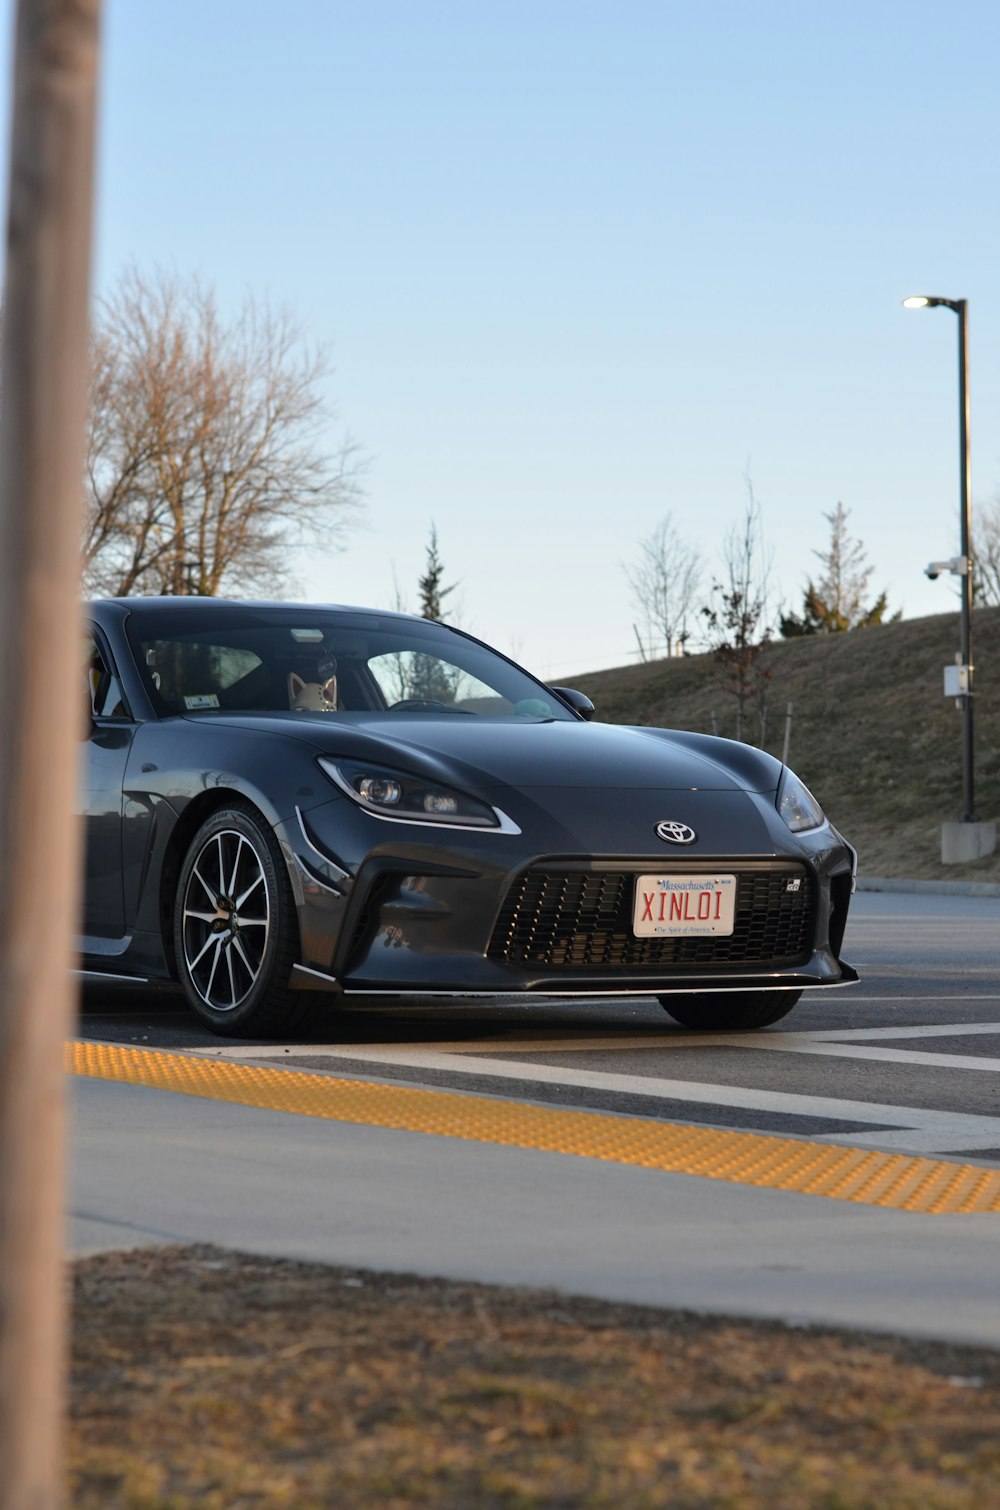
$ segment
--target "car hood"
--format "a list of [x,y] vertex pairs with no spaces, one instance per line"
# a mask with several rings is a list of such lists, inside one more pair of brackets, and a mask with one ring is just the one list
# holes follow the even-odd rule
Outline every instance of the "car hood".
[[196,716],[189,723],[297,739],[334,758],[366,759],[440,777],[466,775],[479,785],[527,788],[561,787],[704,791],[775,791],[781,764],[746,745],[678,731],[652,730],[597,723],[493,720],[455,715],[443,717],[303,714],[279,714]]

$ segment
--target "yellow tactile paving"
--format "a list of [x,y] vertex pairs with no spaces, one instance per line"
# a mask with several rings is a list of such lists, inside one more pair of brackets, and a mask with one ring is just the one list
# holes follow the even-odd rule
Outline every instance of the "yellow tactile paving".
[[743,1132],[729,1132],[628,1116],[545,1107],[498,1098],[367,1082],[268,1067],[198,1059],[180,1054],[80,1041],[65,1046],[68,1072],[318,1118],[557,1153],[924,1214],[1000,1212],[1000,1171],[954,1162]]

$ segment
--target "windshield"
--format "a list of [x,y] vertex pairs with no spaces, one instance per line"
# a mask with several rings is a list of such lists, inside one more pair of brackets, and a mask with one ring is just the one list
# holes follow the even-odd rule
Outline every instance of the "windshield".
[[215,605],[201,617],[195,609],[133,613],[127,623],[129,642],[155,708],[161,716],[229,711],[339,714],[388,712],[402,717],[422,714],[573,721],[573,715],[547,687],[477,641],[437,623],[415,619],[294,607],[271,609]]

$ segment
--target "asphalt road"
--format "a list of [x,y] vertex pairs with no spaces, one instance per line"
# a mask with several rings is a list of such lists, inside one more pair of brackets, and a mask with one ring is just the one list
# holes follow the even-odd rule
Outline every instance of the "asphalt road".
[[[132,1085],[77,1079],[70,1241],[74,1251],[152,1241],[213,1241],[255,1251],[492,1281],[548,1285],[618,1299],[947,1336],[1000,1345],[1000,1215],[928,1216],[522,1148],[500,1147],[238,1106]],[[861,893],[855,898],[845,954],[863,975],[860,986],[806,996],[785,1022],[752,1035],[702,1035],[678,1028],[653,1001],[347,1009],[302,1044],[233,1044],[203,1032],[170,995],[88,987],[80,1036],[137,1047],[382,1083],[417,1085],[696,1126],[742,1130],[1000,1167],[1000,899]]]

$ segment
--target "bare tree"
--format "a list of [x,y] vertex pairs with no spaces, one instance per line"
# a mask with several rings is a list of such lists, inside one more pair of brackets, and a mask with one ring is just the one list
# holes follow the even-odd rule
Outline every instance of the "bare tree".
[[823,572],[815,582],[810,578],[804,591],[802,616],[783,615],[780,622],[781,634],[786,638],[870,627],[885,621],[888,605],[887,593],[883,592],[868,605],[868,585],[873,572],[862,541],[852,536],[848,529],[849,512],[839,500],[834,510],[823,514],[830,526],[830,541],[826,551],[812,550],[823,566]]
[[679,645],[683,648],[690,636],[689,620],[694,612],[703,569],[700,552],[678,534],[669,515],[665,515],[647,536],[639,542],[637,561],[623,566],[640,619],[634,626],[641,659],[645,661],[672,654]]
[[761,509],[748,474],[746,480],[747,501],[741,522],[729,530],[722,547],[722,577],[713,581],[710,602],[702,608],[708,639],[725,691],[734,698],[736,707],[736,738],[742,739],[751,709],[756,712],[762,732],[766,725],[766,688],[772,674],[764,655],[771,642],[769,619],[770,556],[763,541]]
[[973,521],[973,584],[975,606],[1000,606],[1000,494],[989,503],[976,506]]
[[350,508],[360,500],[358,452],[349,439],[330,452],[324,444],[332,418],[319,391],[329,369],[324,350],[309,347],[301,327],[288,315],[248,300],[231,323],[223,322],[211,289],[162,273],[151,279],[131,268],[98,311],[92,352],[91,413],[87,466],[87,517],[83,546],[85,582],[89,590],[116,595],[140,592],[214,595],[223,590],[279,590],[288,582],[288,546],[319,537],[326,549],[338,544]]

